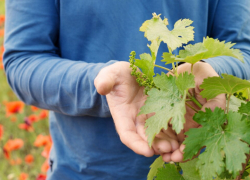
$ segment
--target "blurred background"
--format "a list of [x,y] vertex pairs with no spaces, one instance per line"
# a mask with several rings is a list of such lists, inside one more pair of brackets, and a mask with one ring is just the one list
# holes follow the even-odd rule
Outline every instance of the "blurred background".
[[4,38],[5,10],[5,0],[0,0],[0,180],[46,180],[46,172],[49,168],[48,159],[49,153],[52,143],[51,137],[49,135],[48,118],[48,111],[32,106],[24,105],[15,95],[10,88],[7,82],[2,61],[3,60],[4,44],[3,46]]

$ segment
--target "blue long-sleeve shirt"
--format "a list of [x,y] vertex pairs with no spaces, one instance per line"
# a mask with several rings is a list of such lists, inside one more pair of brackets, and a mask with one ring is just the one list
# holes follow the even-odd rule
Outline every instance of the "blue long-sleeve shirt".
[[[26,103],[50,110],[50,130],[53,141],[53,145],[50,156],[51,167],[48,172],[48,180],[55,180],[61,179],[66,180],[80,179],[89,180],[145,180],[149,169],[149,165],[154,161],[154,157],[148,158],[136,154],[121,143],[118,135],[115,130],[114,124],[105,97],[98,94],[94,86],[94,80],[99,71],[106,66],[121,60],[127,61],[131,51],[135,51],[139,54],[150,51],[147,47],[147,40],[142,32],[139,32],[139,28],[144,21],[151,18],[154,11],[169,20],[169,29],[173,28],[174,23],[179,19],[189,18],[194,21],[192,25],[195,27],[195,38],[192,43],[201,42],[207,36],[237,43],[234,47],[241,50],[245,59],[245,64],[231,57],[218,57],[207,60],[219,74],[224,73],[232,74],[241,78],[250,79],[250,0],[244,0],[135,0],[126,0],[122,1],[114,0],[99,1],[95,0],[82,1],[76,0],[7,0],[6,5],[6,19],[4,65],[9,83],[19,98]],[[161,44],[156,64],[165,65],[160,61],[162,52],[167,51],[166,45]]]

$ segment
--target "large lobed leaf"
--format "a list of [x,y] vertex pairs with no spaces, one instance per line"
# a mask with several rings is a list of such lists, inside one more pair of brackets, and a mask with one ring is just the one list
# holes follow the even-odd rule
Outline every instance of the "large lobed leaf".
[[145,32],[144,35],[149,41],[153,41],[157,39],[164,42],[165,43],[172,49],[170,50],[174,50],[179,47],[180,47],[184,44],[186,44],[190,41],[194,39],[194,33],[193,28],[195,27],[189,26],[194,22],[188,19],[179,20],[174,24],[174,28],[171,32],[167,27],[169,21],[165,18],[163,21],[160,17],[160,15],[155,15],[157,14],[153,13],[153,18],[150,20],[145,21],[140,28],[140,31]]
[[206,146],[206,150],[198,157],[197,167],[201,175],[201,178],[205,180],[210,179],[223,172],[225,167],[228,171],[235,178],[238,174],[242,167],[242,163],[244,163],[246,159],[246,154],[248,154],[250,150],[249,146],[250,142],[250,123],[243,118],[242,119],[242,115],[236,112],[229,111],[229,114],[224,114],[224,110],[217,108],[216,107],[213,113],[209,108],[204,112],[201,111],[195,115],[193,119],[197,122],[203,126],[197,129],[191,129],[186,133],[187,137],[184,142],[186,146],[184,152],[184,159],[191,159],[202,147]]
[[163,60],[161,60],[167,64],[169,64],[175,62],[185,62],[189,63],[194,64],[199,61],[202,60],[219,56],[230,56],[238,59],[243,62],[244,62],[242,53],[241,53],[239,49],[233,49],[232,47],[234,44],[230,42],[226,43],[224,42],[226,41],[220,41],[217,39],[215,39],[207,37],[208,38],[204,38],[202,43],[198,43],[194,44],[195,45],[190,44],[184,47],[184,50],[180,50],[178,56],[173,56],[173,55],[169,57],[166,53],[163,53]]
[[210,99],[214,98],[215,97],[220,94],[226,93],[227,94],[232,94],[238,91],[246,88],[250,88],[250,82],[246,80],[243,80],[239,78],[232,76],[233,75],[222,74],[222,77],[224,78],[216,77],[210,77],[206,79],[204,79],[204,81],[200,87],[201,89],[205,89],[199,94],[201,94],[203,98]]
[[183,129],[183,125],[185,122],[184,116],[186,112],[185,106],[186,92],[189,88],[195,87],[194,75],[186,73],[178,75],[178,78],[172,75],[168,76],[163,73],[153,78],[155,84],[159,89],[154,88],[149,91],[148,94],[149,95],[146,101],[139,114],[147,114],[156,113],[147,120],[145,125],[146,129],[146,134],[148,137],[148,142],[151,147],[155,135],[159,133],[163,128],[166,129],[168,128],[168,124],[171,118],[172,128],[178,133]]

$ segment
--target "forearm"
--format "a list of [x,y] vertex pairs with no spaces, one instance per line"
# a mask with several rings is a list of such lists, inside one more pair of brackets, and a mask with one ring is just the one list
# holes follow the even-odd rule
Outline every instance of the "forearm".
[[13,59],[7,66],[7,62],[10,62],[8,56],[5,59],[7,79],[10,85],[19,98],[28,104],[31,104],[42,108],[51,110],[69,115],[79,116],[82,115],[98,116],[105,117],[110,116],[109,108],[106,101],[106,97],[98,94],[94,86],[94,80],[100,69],[113,63],[115,61],[111,61],[107,63],[100,63],[94,64],[77,61],[72,61],[53,56],[49,54],[40,54],[36,55],[32,54]]

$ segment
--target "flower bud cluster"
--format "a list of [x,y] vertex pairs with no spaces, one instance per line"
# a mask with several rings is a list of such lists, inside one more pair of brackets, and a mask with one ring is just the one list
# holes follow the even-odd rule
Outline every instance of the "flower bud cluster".
[[135,64],[135,58],[136,54],[135,51],[132,51],[130,54],[130,58],[129,60],[131,69],[132,67],[131,75],[136,77],[136,80],[139,85],[140,86],[144,86],[145,88],[145,93],[146,95],[148,91],[152,88],[156,88],[155,83],[151,79],[147,77],[148,76],[139,71],[137,66]]

